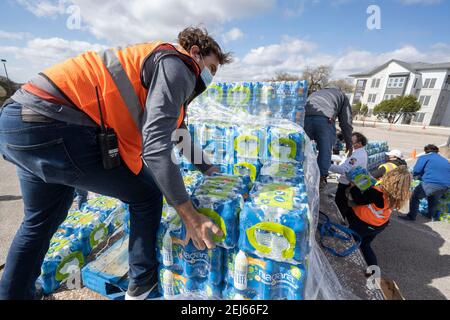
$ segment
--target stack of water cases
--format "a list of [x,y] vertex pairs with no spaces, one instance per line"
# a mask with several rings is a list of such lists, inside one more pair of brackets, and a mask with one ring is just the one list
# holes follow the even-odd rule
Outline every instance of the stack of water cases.
[[223,231],[223,237],[214,237],[217,247],[212,250],[197,250],[191,241],[186,242],[186,228],[174,210],[170,210],[164,215],[158,232],[157,249],[157,254],[160,265],[159,274],[160,293],[167,299],[172,299],[182,295],[199,296],[207,299],[222,298],[224,270],[224,254],[227,249],[234,249],[238,241],[239,223],[239,214],[243,207],[244,197],[248,195],[250,181],[249,177],[242,177],[220,174],[211,177],[207,177],[194,193],[192,199],[198,211],[212,220]]
[[[198,145],[204,149],[207,156],[212,163],[220,169],[222,173],[233,175],[249,176],[253,183],[259,175],[263,164],[268,161],[295,162],[301,163],[303,161],[304,143],[304,134],[294,130],[285,129],[281,127],[267,125],[249,124],[240,126],[229,123],[212,120],[206,123],[196,124],[190,124],[189,129],[192,137]],[[181,168],[188,168],[193,165],[187,162],[185,158],[181,158]]]
[[88,201],[81,211],[77,210],[71,210],[66,219],[61,225],[51,240],[49,249],[46,256],[41,269],[41,275],[38,281],[46,294],[52,293],[58,289],[63,281],[67,279],[73,271],[78,271],[85,263],[87,257],[99,244],[105,240],[116,230],[121,227],[128,210],[127,206],[116,199],[101,196]]
[[385,159],[386,157],[385,153],[389,151],[389,146],[387,142],[385,141],[372,141],[371,143],[370,141],[366,147],[366,150],[368,154],[368,169],[371,170],[377,169],[381,164],[385,163]]
[[[450,191],[443,195],[439,201],[437,208],[438,213],[439,217],[439,221],[448,222],[450,222]],[[429,215],[428,214],[428,202],[426,198],[420,200],[419,207],[419,213],[425,216]],[[413,189],[419,185],[421,181],[415,180],[412,184],[412,188],[410,189]]]
[[265,163],[258,178],[251,191],[248,199],[240,216],[240,226],[239,247],[233,250],[227,250],[225,257],[225,281],[223,295],[225,299],[267,300],[303,300],[306,281],[306,263],[309,251],[309,214],[307,194],[305,188],[303,171],[298,163],[271,161]]
[[296,81],[292,82],[250,82],[228,83],[215,83],[211,85],[203,95],[198,98],[200,102],[208,98],[222,105],[243,110],[250,114],[265,117],[285,119],[295,122],[303,127],[308,90],[306,81]]

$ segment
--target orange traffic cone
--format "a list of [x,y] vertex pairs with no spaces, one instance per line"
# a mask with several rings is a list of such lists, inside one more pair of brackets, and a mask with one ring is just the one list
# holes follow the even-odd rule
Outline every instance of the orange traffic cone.
[[414,149],[411,154],[411,157],[414,159],[418,158],[417,157],[417,153],[416,149]]

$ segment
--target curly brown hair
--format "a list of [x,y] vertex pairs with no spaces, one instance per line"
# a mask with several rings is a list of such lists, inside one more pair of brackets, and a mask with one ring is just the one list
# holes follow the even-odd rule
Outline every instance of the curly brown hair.
[[200,51],[203,56],[207,56],[212,53],[216,55],[221,65],[227,64],[232,62],[231,52],[224,53],[219,45],[208,33],[206,29],[198,27],[188,27],[178,34],[178,42],[186,51],[190,51],[193,45],[197,45],[200,49]]
[[394,170],[387,173],[384,177],[381,185],[384,190],[388,195],[389,202],[389,206],[393,209],[399,210],[405,203],[405,202],[409,200],[411,192],[412,175],[409,171],[407,166],[402,165],[404,166],[400,166]]

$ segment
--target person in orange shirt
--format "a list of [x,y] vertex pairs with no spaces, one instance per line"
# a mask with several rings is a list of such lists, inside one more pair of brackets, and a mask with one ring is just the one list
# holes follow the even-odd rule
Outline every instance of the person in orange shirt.
[[[185,118],[187,109],[192,101],[206,90],[220,66],[231,62],[231,58],[204,29],[191,27],[180,32],[176,44],[160,41],[152,41],[121,48],[113,48],[97,52],[89,51],[50,67],[26,83],[0,109],[0,154],[8,161],[16,165],[24,203],[24,219],[11,245],[0,285],[0,300],[25,300],[37,297],[35,285],[51,238],[65,218],[73,201],[75,189],[81,189],[116,198],[128,204],[130,209],[129,264],[129,284],[126,300],[143,300],[157,287],[158,267],[156,256],[156,235],[160,223],[164,196],[181,217],[186,228],[187,240],[191,239],[199,250],[216,246],[211,235],[223,232],[208,218],[195,209],[187,192],[178,165],[172,161],[173,149],[178,140],[173,138],[175,132],[184,133],[182,141],[191,142],[190,150],[199,150],[186,129]],[[204,157],[194,165],[207,176],[219,170]],[[191,152],[191,157],[199,152]]]
[[399,210],[410,197],[410,189],[412,177],[406,166],[401,166],[396,169],[387,173],[383,179],[383,181],[380,185],[372,187],[364,192],[362,192],[357,187],[352,186],[349,192],[354,206],[349,209],[347,213],[347,217],[349,221],[349,227],[361,236],[362,240],[360,247],[368,266],[378,265],[377,257],[370,245],[377,235],[384,231],[389,224],[390,217],[395,210]]

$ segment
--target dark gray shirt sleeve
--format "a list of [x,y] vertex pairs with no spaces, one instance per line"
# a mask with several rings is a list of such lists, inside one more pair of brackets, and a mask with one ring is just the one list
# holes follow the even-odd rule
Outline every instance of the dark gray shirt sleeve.
[[352,109],[348,98],[344,94],[344,101],[340,113],[338,114],[339,124],[347,146],[351,146],[352,144],[352,140],[351,140],[353,132],[353,124],[352,126],[353,120]]
[[143,159],[164,196],[166,197],[168,203],[175,206],[186,202],[189,200],[179,167],[172,160],[173,145],[172,135],[176,128],[177,123],[181,110],[181,105],[190,97],[194,90],[195,86],[195,77],[185,64],[177,57],[168,56],[161,59],[157,65],[153,76],[150,82],[149,92],[146,103],[146,108],[143,120],[142,130],[143,140]]

